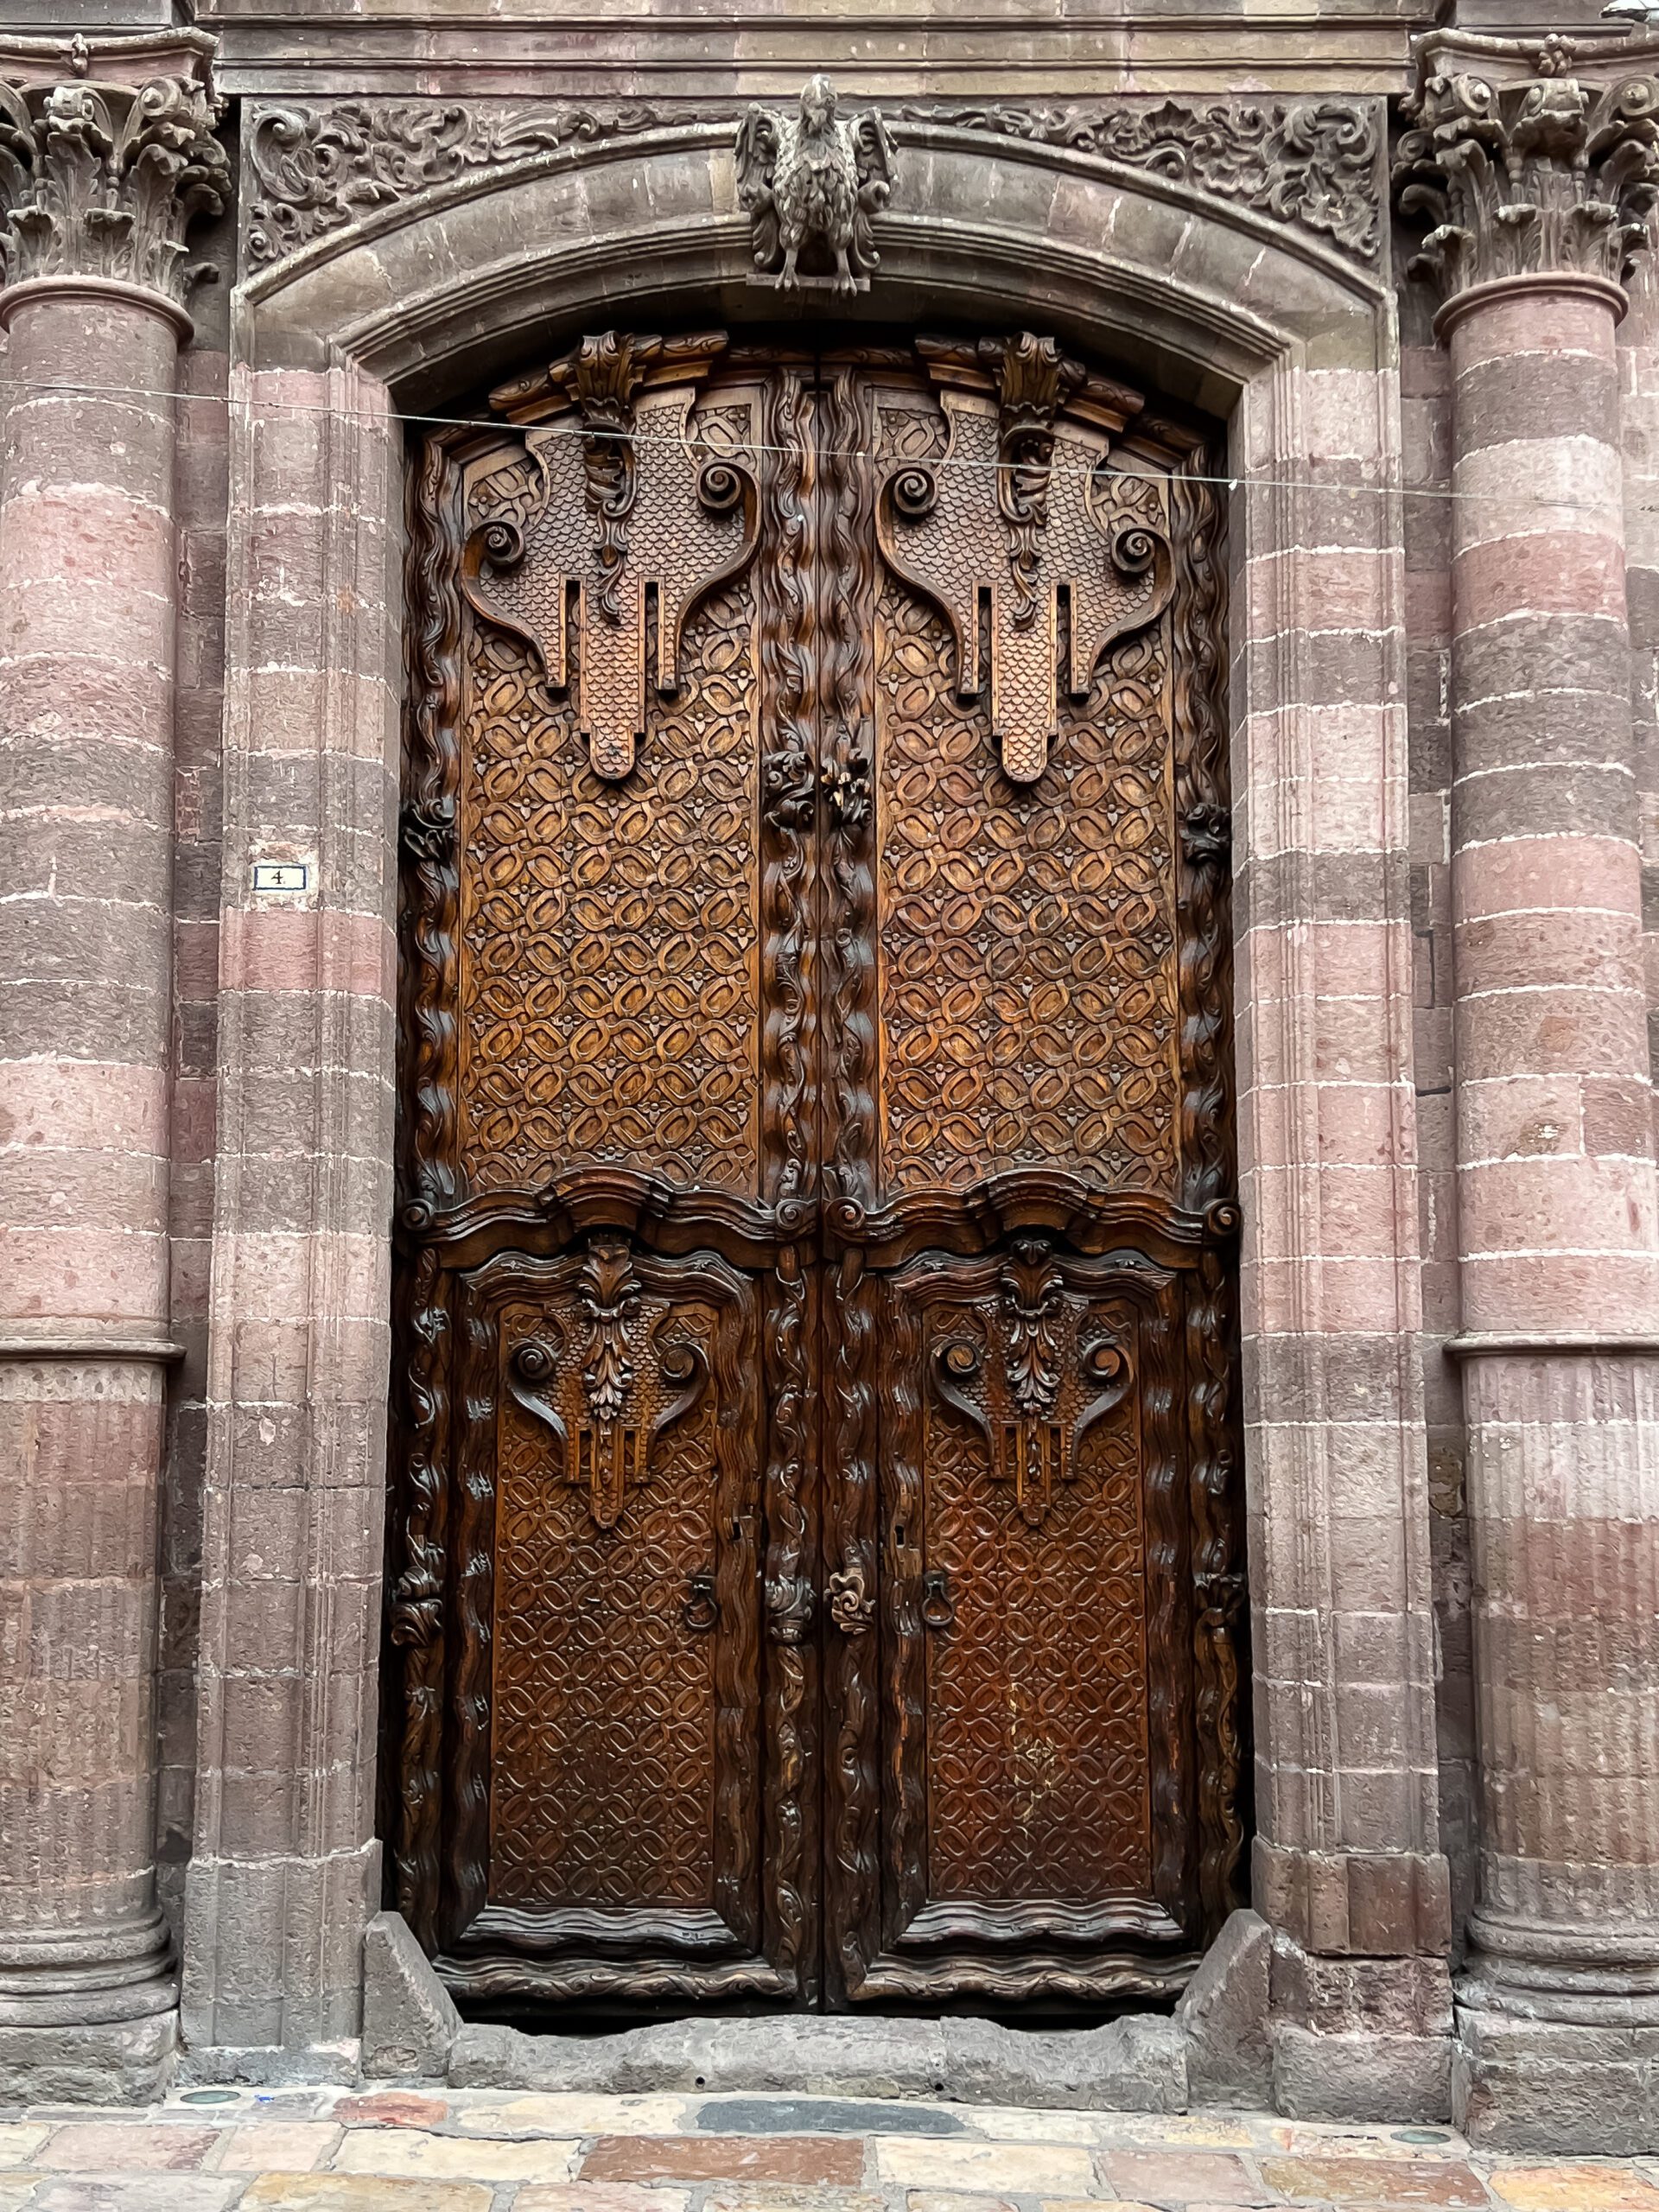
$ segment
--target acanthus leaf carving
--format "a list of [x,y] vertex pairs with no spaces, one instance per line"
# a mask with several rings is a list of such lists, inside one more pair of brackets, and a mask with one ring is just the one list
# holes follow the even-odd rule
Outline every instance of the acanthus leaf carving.
[[[221,105],[206,84],[188,74],[162,75],[134,84],[78,74],[56,84],[0,77],[0,256],[7,284],[42,277],[89,276],[151,290],[181,308],[194,282],[213,272],[188,261],[185,235],[194,219],[221,213],[232,191],[229,159],[213,134]],[[89,46],[71,62],[90,70],[102,58]]]
[[871,220],[887,203],[893,188],[893,148],[885,124],[874,109],[847,122],[838,118],[836,90],[828,77],[818,73],[807,80],[794,116],[751,106],[738,130],[736,156],[739,202],[750,218],[755,280],[789,291],[817,285],[842,296],[868,289],[869,274],[879,264]]
[[1365,263],[1379,257],[1383,194],[1379,175],[1381,103],[1335,99],[1197,104],[1166,99],[1039,108],[1014,104],[908,105],[899,110],[900,118],[1063,147],[1144,169],[1331,240]]
[[1053,1332],[1053,1321],[1064,1305],[1065,1288],[1048,1246],[1039,1238],[1019,1238],[999,1280],[999,1294],[1006,1337],[1005,1367],[1008,1387],[1023,1418],[1047,1418],[1053,1411],[1059,1389],[1058,1351]]
[[591,1324],[591,1334],[582,1373],[583,1387],[592,1417],[601,1427],[609,1427],[622,1418],[635,1374],[626,1336],[627,1323],[639,1318],[642,1293],[627,1247],[616,1239],[595,1238],[577,1281],[577,1296]]
[[1618,48],[1590,58],[1558,35],[1537,41],[1435,32],[1418,42],[1418,82],[1403,105],[1412,127],[1400,140],[1393,171],[1401,213],[1428,227],[1409,270],[1434,281],[1447,304],[1477,284],[1530,275],[1569,275],[1622,286],[1649,242],[1649,218],[1659,198],[1659,74],[1622,60]]

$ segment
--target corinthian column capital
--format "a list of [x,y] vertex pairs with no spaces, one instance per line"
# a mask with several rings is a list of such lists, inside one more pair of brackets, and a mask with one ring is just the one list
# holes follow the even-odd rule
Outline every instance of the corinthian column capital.
[[153,37],[0,41],[0,260],[7,289],[45,279],[96,280],[151,294],[180,312],[198,271],[187,259],[186,232],[194,218],[222,213],[232,188],[229,161],[213,133],[220,109],[208,71],[214,42],[201,33],[186,31]]
[[1399,143],[1393,176],[1401,214],[1430,226],[1410,270],[1439,283],[1447,313],[1477,287],[1529,278],[1563,279],[1606,289],[1622,309],[1624,284],[1649,239],[1648,215],[1659,198],[1659,39],[1610,38],[1580,45],[1553,35],[1540,41],[1436,30],[1414,41],[1415,82],[1403,105],[1409,127]]

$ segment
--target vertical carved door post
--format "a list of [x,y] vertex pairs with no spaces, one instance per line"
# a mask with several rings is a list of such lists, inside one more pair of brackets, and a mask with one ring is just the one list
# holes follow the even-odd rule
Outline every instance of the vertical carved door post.
[[1659,1266],[1630,698],[1615,331],[1659,177],[1659,41],[1571,47],[1434,32],[1423,39],[1396,172],[1402,212],[1432,223],[1414,269],[1437,280],[1454,385],[1454,896],[1459,1222],[1469,1497],[1474,1545],[1482,1829],[1481,1894],[1461,1993],[1460,2118],[1485,2139],[1617,2150],[1650,2145],[1656,2117],[1648,2057],[1659,2027],[1659,1665],[1651,1568],[1659,1521]]
[[212,41],[188,32],[100,42],[17,41],[0,47],[0,313],[8,337],[0,517],[0,762],[11,842],[0,931],[9,1135],[0,1147],[8,1261],[0,1274],[0,1506],[20,1656],[7,1668],[0,1748],[0,2079],[59,2094],[137,2094],[154,2083],[175,2039],[176,1993],[153,1866],[156,1526],[168,1332],[167,1203],[175,589],[173,391],[190,276],[182,238],[193,215],[219,211],[229,187],[206,76]]

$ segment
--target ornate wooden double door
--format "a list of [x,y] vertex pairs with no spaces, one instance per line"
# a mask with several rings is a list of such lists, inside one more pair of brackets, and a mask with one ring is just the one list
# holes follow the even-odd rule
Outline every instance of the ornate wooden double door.
[[410,707],[403,830],[404,1054],[386,1814],[397,1902],[457,1992],[483,2004],[1082,2004],[1178,1987],[1235,1899],[1243,1832],[1225,799],[1218,522],[1198,437],[1031,334],[818,354],[728,340],[603,334],[492,396],[499,429],[443,429],[416,456],[410,502]]

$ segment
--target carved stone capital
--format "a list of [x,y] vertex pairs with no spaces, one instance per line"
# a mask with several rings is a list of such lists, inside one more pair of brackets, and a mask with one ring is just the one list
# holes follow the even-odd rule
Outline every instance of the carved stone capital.
[[222,213],[232,189],[229,160],[213,132],[221,108],[210,82],[211,39],[188,32],[158,37],[0,41],[0,258],[7,287],[44,279],[88,279],[135,288],[181,309],[200,270],[188,264],[184,237],[193,219]]
[[1411,125],[1398,147],[1393,175],[1401,214],[1429,226],[1410,269],[1440,285],[1446,314],[1478,286],[1535,277],[1604,285],[1617,296],[1649,240],[1648,216],[1659,196],[1659,40],[1604,40],[1585,48],[1553,35],[1541,41],[1434,31],[1416,41],[1417,80],[1403,107]]

